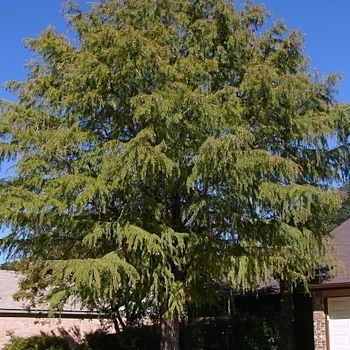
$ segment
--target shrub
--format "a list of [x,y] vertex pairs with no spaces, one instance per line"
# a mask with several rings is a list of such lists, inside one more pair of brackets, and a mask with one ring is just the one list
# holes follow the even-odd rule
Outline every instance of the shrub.
[[132,327],[126,329],[121,333],[119,338],[120,342],[121,350],[142,350],[159,349],[160,339],[160,331],[158,326],[143,326],[138,328]]
[[34,336],[28,338],[16,337],[11,338],[11,342],[4,347],[3,350],[70,350],[70,348],[67,340],[61,337],[52,336],[48,335],[40,335]]
[[98,331],[86,334],[85,339],[86,343],[86,347],[81,349],[82,350],[119,350],[120,348],[119,343],[119,339],[117,334],[109,334],[101,330]]
[[276,322],[272,319],[267,318],[251,317],[241,318],[241,322],[239,317],[233,318],[230,324],[230,332],[233,334],[231,347],[235,349],[260,350],[278,350],[277,342],[279,338],[279,328]]
[[[272,319],[255,317],[251,316],[246,317],[240,316],[235,316],[230,319],[214,319],[207,323],[203,322],[186,324],[182,324],[180,328],[180,348],[183,350],[227,350],[231,349],[240,350],[277,350],[277,343],[279,335],[279,331],[277,323]],[[125,329],[122,333],[113,335],[102,332],[89,333],[86,337],[86,347],[80,350],[142,350],[159,349],[160,337],[159,326],[145,326],[138,328],[134,327]]]
[[278,327],[275,321],[270,319],[255,317],[247,317],[237,316],[230,319],[231,320],[217,319],[213,320],[208,323],[203,323],[189,324],[185,327],[184,342],[184,348],[194,350],[224,350],[228,349],[247,350],[277,350],[277,342],[279,335]]

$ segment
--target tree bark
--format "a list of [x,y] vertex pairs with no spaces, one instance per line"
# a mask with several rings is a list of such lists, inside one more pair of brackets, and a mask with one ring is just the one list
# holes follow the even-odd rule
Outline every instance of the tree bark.
[[160,321],[161,329],[161,339],[160,350],[180,350],[179,335],[179,318],[177,313],[171,314],[165,309],[167,308],[161,305],[161,317]]
[[280,283],[280,299],[281,297],[280,303],[281,307],[280,316],[280,331],[279,348],[286,350],[295,350],[295,342],[294,331],[295,333],[294,324],[294,311],[293,298],[288,286],[285,281],[281,280]]

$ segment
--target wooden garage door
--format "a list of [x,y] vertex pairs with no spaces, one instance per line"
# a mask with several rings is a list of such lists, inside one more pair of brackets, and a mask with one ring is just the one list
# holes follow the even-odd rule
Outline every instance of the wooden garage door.
[[350,350],[350,297],[339,297],[335,298],[328,298],[328,320],[329,334],[330,350]]

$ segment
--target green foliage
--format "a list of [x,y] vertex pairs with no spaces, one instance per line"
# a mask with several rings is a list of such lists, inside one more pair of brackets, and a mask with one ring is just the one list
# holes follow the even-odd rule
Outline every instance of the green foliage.
[[16,261],[12,261],[8,262],[4,262],[4,263],[0,265],[0,269],[3,270],[15,271],[19,271],[20,270]]
[[333,212],[326,216],[324,221],[326,225],[328,231],[330,232],[339,226],[350,218],[350,187],[349,183],[348,183],[340,187],[339,191],[343,199],[341,207],[335,212]]
[[[85,338],[86,350],[116,350],[123,349],[120,347],[119,340],[120,336],[117,334],[109,334],[105,332],[101,331],[97,331],[95,332],[86,334]],[[82,350],[85,349],[84,347]]]
[[9,344],[5,345],[4,350],[70,350],[70,348],[67,340],[63,338],[54,336],[44,335],[34,336],[27,338],[23,338],[17,337],[13,338]]
[[324,214],[334,211],[340,204],[339,193],[331,189],[332,184],[348,173],[349,110],[334,101],[334,90],[338,80],[337,74],[325,77],[307,72],[307,59],[302,52],[302,35],[297,31],[289,31],[281,21],[262,31],[268,14],[264,7],[248,2],[240,12],[228,1],[105,0],[93,5],[90,12],[84,13],[70,1],[66,5],[67,21],[76,39],[72,40],[48,28],[39,37],[25,42],[35,59],[28,64],[28,76],[25,82],[8,82],[6,88],[17,96],[18,102],[0,101],[0,159],[14,162],[16,174],[0,182],[0,223],[9,226],[9,233],[1,242],[1,247],[11,258],[25,261],[24,278],[19,296],[50,303],[52,310],[60,309],[66,300],[77,300],[81,306],[101,311],[123,326],[123,315],[129,324],[153,310],[159,315],[159,304],[171,316],[180,314],[187,302],[197,304],[210,297],[211,284],[225,278],[235,287],[255,287],[256,281],[272,274],[291,283],[296,280],[307,281],[319,260],[326,261],[324,244],[327,233],[323,224]]
[[117,334],[109,334],[103,331],[99,331],[86,334],[85,338],[85,342],[81,350],[146,350],[159,348],[160,334],[158,326],[144,326],[140,327],[130,327],[126,328],[121,332]]
[[219,319],[213,320],[208,323],[188,324],[185,329],[185,344],[184,349],[201,350],[238,349],[239,350],[278,350],[279,330],[277,322],[273,319],[250,316],[243,316],[237,315],[228,320]]
[[[277,323],[274,319],[249,316],[243,316],[237,315],[229,319],[214,319],[207,323],[201,322],[196,323],[182,324],[180,328],[180,349],[203,350],[223,350],[227,349],[248,350],[277,350],[280,330]],[[159,346],[160,333],[158,328],[147,326],[130,328],[117,335],[111,335],[101,332],[92,333],[87,335],[88,350],[142,350],[157,349]]]
[[124,350],[131,350],[136,349],[140,350],[157,349],[159,348],[160,335],[160,331],[158,327],[152,326],[144,326],[142,327],[128,328],[124,330],[124,332],[119,335],[120,343],[120,348]]
[[19,259],[21,260],[5,261],[4,263],[0,264],[0,268],[1,270],[16,271],[21,271],[27,267],[28,266],[28,262],[24,259]]

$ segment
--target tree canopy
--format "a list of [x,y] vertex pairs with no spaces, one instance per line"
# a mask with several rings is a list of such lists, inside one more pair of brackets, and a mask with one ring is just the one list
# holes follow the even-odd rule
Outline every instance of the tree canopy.
[[303,53],[301,32],[289,31],[281,21],[266,29],[267,12],[263,6],[248,3],[239,10],[225,0],[102,0],[84,14],[75,3],[67,3],[66,16],[72,35],[67,37],[48,27],[38,38],[25,40],[26,47],[34,53],[35,59],[28,63],[28,76],[24,82],[9,81],[5,86],[19,98],[15,103],[2,100],[0,113],[1,161],[11,160],[15,165],[15,175],[4,179],[0,187],[0,222],[8,227],[9,233],[2,241],[2,249],[15,258],[26,258],[26,277],[22,289],[51,302],[52,308],[60,307],[69,298],[76,298],[84,307],[115,310],[122,306],[141,303],[156,305],[162,321],[162,349],[177,349],[177,321],[187,302],[198,303],[211,296],[211,283],[226,280],[235,288],[253,286],[271,274],[289,282],[307,279],[313,272],[318,259],[324,258],[327,235],[323,221],[324,214],[335,210],[340,205],[340,195],[330,187],[347,172],[347,143],[349,132],[349,111],[335,101],[334,91],[339,75],[322,76],[308,73],[308,59]]
[[326,225],[328,233],[329,232],[330,232],[336,228],[349,219],[350,219],[350,196],[349,198],[350,190],[350,185],[348,182],[344,184],[339,188],[339,192],[342,197],[342,203],[340,208],[335,212],[331,212],[327,215],[326,216],[324,221]]

